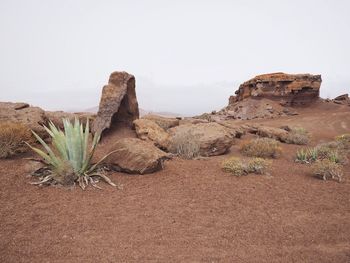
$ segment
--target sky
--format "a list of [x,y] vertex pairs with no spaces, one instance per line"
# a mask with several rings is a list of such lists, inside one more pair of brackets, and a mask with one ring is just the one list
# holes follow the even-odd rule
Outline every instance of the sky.
[[350,1],[334,0],[264,0],[142,0],[93,0],[0,0],[0,101],[23,101],[50,110],[84,110],[98,105],[103,85],[107,84],[110,73],[114,71],[126,71],[136,76],[136,90],[140,108],[152,111],[163,111],[189,115],[217,110],[227,105],[229,96],[233,94],[240,84],[256,75],[273,72],[322,74],[321,97],[331,98],[344,93],[350,93]]

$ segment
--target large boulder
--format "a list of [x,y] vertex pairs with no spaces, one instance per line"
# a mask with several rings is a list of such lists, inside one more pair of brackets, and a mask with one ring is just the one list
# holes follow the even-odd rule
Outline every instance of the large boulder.
[[142,119],[152,120],[153,121],[159,125],[159,126],[165,130],[179,125],[179,119],[174,118],[170,118],[156,115],[150,114],[148,114],[144,116],[143,115]]
[[154,172],[162,169],[163,167],[164,160],[168,159],[169,155],[156,147],[152,144],[141,140],[136,138],[124,138],[120,139],[112,146],[111,151],[116,150],[116,152],[112,154],[107,158],[106,163],[110,165],[113,169],[118,171],[135,174],[145,174]]
[[178,142],[175,142],[183,137],[189,138],[186,136],[193,136],[193,139],[198,141],[200,148],[200,156],[209,156],[220,155],[226,153],[233,144],[233,137],[231,133],[223,126],[217,123],[212,122],[210,123],[188,124],[182,125],[169,129],[168,131],[171,136],[171,144],[170,148],[175,148],[172,146]]
[[134,121],[135,128],[138,138],[142,139],[143,140],[152,142],[154,145],[163,150],[167,150],[169,146],[170,142],[170,137],[168,133],[155,122],[151,120],[145,119],[138,119]]
[[277,100],[286,105],[310,104],[310,103],[319,98],[319,92],[322,80],[321,75],[301,74],[270,73],[272,74],[267,74],[259,75],[247,81],[240,85],[239,89],[235,92],[236,96],[230,98],[230,103],[232,103],[243,100],[250,97],[259,98],[268,98],[273,100]]
[[46,130],[41,126],[47,123],[47,118],[45,114],[45,111],[38,107],[30,107],[28,103],[23,103],[0,102],[0,122],[15,122],[20,123],[26,126],[37,133],[42,137],[46,137],[47,135]]
[[125,123],[131,127],[134,120],[139,118],[139,111],[135,88],[135,77],[127,72],[115,72],[110,75],[108,86],[106,84],[103,88],[98,111],[97,116],[94,122],[92,132],[102,132],[115,124],[119,122]]

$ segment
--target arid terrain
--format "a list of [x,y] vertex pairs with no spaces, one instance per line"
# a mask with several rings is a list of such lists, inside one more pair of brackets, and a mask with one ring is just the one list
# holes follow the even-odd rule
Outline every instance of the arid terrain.
[[[308,165],[294,163],[296,150],[302,146],[282,144],[282,156],[272,161],[272,166],[268,175],[252,175],[236,177],[222,171],[220,162],[230,156],[240,156],[239,147],[241,143],[254,137],[248,134],[235,141],[228,154],[195,160],[173,159],[165,162],[165,168],[157,173],[145,175],[129,175],[111,171],[110,178],[119,185],[120,190],[101,183],[103,191],[90,187],[83,191],[79,188],[53,187],[39,187],[28,184],[34,180],[28,176],[25,157],[31,157],[29,153],[10,159],[0,160],[1,173],[0,254],[0,262],[287,262],[350,262],[350,164],[344,165],[344,179],[341,183],[321,180],[312,176]],[[300,125],[312,133],[310,146],[331,140],[336,136],[350,131],[350,114],[349,107],[317,101],[312,107],[298,108],[299,116],[285,116],[275,119],[254,120],[254,122],[277,127],[284,125]],[[248,120],[232,120],[241,124],[253,122]],[[106,139],[99,147],[104,146]]]

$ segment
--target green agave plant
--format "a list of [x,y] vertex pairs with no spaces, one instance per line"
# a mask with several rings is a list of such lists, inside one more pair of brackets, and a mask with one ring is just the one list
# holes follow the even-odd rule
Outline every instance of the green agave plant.
[[89,145],[89,121],[87,120],[85,128],[76,118],[73,125],[68,119],[63,119],[64,132],[59,129],[50,121],[48,129],[45,125],[44,127],[52,139],[52,148],[38,135],[33,131],[31,131],[43,147],[45,151],[27,144],[30,148],[42,157],[48,166],[41,178],[36,184],[43,184],[58,183],[66,185],[78,183],[80,187],[84,190],[89,183],[93,186],[99,188],[96,184],[99,181],[94,178],[99,177],[112,186],[116,186],[105,174],[97,171],[97,166],[107,157],[116,151],[112,152],[103,157],[100,161],[93,165],[91,163],[96,147],[100,139],[100,133],[95,133],[90,148]]

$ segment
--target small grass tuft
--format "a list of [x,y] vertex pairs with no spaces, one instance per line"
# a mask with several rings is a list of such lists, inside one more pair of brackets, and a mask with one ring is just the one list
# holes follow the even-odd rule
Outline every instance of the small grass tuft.
[[253,140],[252,140],[242,145],[241,150],[242,153],[247,156],[266,158],[278,158],[280,155],[282,151],[279,142],[273,139],[267,138],[258,138]]

